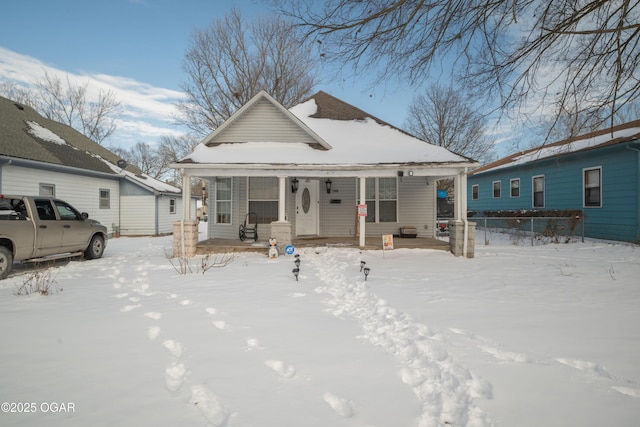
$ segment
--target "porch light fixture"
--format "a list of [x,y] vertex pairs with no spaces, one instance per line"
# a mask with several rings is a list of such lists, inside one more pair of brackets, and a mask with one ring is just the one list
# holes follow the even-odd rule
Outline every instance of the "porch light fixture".
[[299,182],[297,178],[293,178],[291,182],[291,190],[293,194],[297,193],[299,186]]
[[329,179],[328,178],[325,182],[326,190],[327,194],[329,194],[331,193],[332,185],[332,181]]

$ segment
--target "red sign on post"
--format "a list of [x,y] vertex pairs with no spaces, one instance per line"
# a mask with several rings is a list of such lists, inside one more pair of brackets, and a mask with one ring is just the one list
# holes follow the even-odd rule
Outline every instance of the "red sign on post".
[[365,204],[359,204],[358,207],[358,216],[365,217],[367,216],[367,205]]

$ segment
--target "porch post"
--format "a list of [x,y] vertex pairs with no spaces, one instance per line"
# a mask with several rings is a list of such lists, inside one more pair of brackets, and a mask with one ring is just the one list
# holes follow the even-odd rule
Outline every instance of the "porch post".
[[[359,246],[364,248],[365,244],[366,231],[365,228],[366,221],[366,217],[362,216],[358,216],[359,224]],[[366,177],[359,177],[359,184],[360,186],[359,191],[360,195],[360,199],[359,204],[366,204]]]
[[286,193],[286,177],[282,176],[279,176],[279,187],[278,218],[278,222],[285,222],[286,205],[285,201]]
[[183,172],[182,178],[183,200],[183,220],[191,220],[191,214],[190,210],[191,206],[190,202],[191,196],[190,176]]

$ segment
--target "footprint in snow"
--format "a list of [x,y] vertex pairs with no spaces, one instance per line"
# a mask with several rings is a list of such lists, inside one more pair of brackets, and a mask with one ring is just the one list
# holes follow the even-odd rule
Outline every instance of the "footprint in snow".
[[129,305],[125,306],[120,309],[121,312],[128,312],[141,307],[143,306],[141,304],[137,304],[135,305]]
[[146,314],[145,312],[145,317],[152,318],[150,319],[158,320],[162,318],[162,314],[157,312],[147,312]]
[[285,378],[291,378],[296,375],[296,371],[295,367],[286,364],[282,361],[276,360],[268,360],[264,362],[266,366],[271,369],[279,375]]
[[324,399],[338,415],[347,418],[351,418],[354,414],[354,405],[352,401],[348,399],[337,396],[329,392],[328,392],[323,395]]
[[152,341],[156,339],[159,335],[161,330],[161,328],[157,326],[151,326],[153,327],[149,327],[147,331],[147,337]]
[[175,341],[170,339],[163,342],[163,346],[170,352],[173,357],[179,358],[182,356],[183,352],[183,348],[181,343]]
[[618,392],[634,398],[640,398],[640,389],[630,388],[632,387],[616,386],[612,386],[611,388],[616,391]]
[[223,427],[227,424],[228,416],[224,407],[215,395],[208,390],[204,385],[196,385],[191,387],[191,398],[190,402],[200,410],[208,423],[215,427]]
[[169,391],[174,392],[180,389],[184,382],[187,371],[185,364],[173,362],[166,368],[165,373],[165,382],[166,386]]
[[214,315],[217,314],[217,309],[215,308],[209,307],[204,310],[210,315]]
[[606,371],[602,366],[592,362],[577,359],[561,358],[556,358],[557,361],[563,364],[574,368],[591,374],[600,377],[604,378],[613,379],[613,376]]
[[491,355],[495,358],[506,362],[521,363],[531,363],[531,359],[524,354],[506,351],[491,347],[483,346],[478,346],[481,350]]
[[228,330],[229,328],[229,327],[228,323],[222,320],[217,320],[219,321],[213,321],[212,324],[217,328],[221,330]]
[[254,338],[249,338],[246,340],[247,346],[247,351],[263,349],[258,340]]

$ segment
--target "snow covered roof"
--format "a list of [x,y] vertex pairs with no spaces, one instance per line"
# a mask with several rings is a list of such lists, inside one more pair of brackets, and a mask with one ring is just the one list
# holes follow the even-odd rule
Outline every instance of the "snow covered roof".
[[520,165],[537,161],[575,153],[614,145],[626,142],[640,139],[640,120],[637,120],[603,130],[593,132],[542,146],[513,154],[472,171],[471,174],[477,174]]
[[[373,166],[388,164],[429,165],[447,164],[476,165],[472,160],[425,142],[382,121],[324,92],[319,92],[306,101],[287,111],[263,91],[245,105],[217,130],[200,143],[191,154],[180,161],[181,165],[191,164],[244,165],[254,164],[315,166],[320,165],[336,166],[351,165]],[[278,122],[278,127],[270,128],[268,124]],[[273,107],[264,109],[265,100]]]
[[123,176],[127,179],[152,191],[163,193],[181,193],[181,189],[164,183],[145,174],[133,165],[128,165],[123,169],[116,165],[120,159],[117,155],[96,143],[71,127],[67,125],[47,119],[39,114],[29,106],[16,103],[0,96],[0,156],[39,162],[104,174],[111,175],[115,178]]

